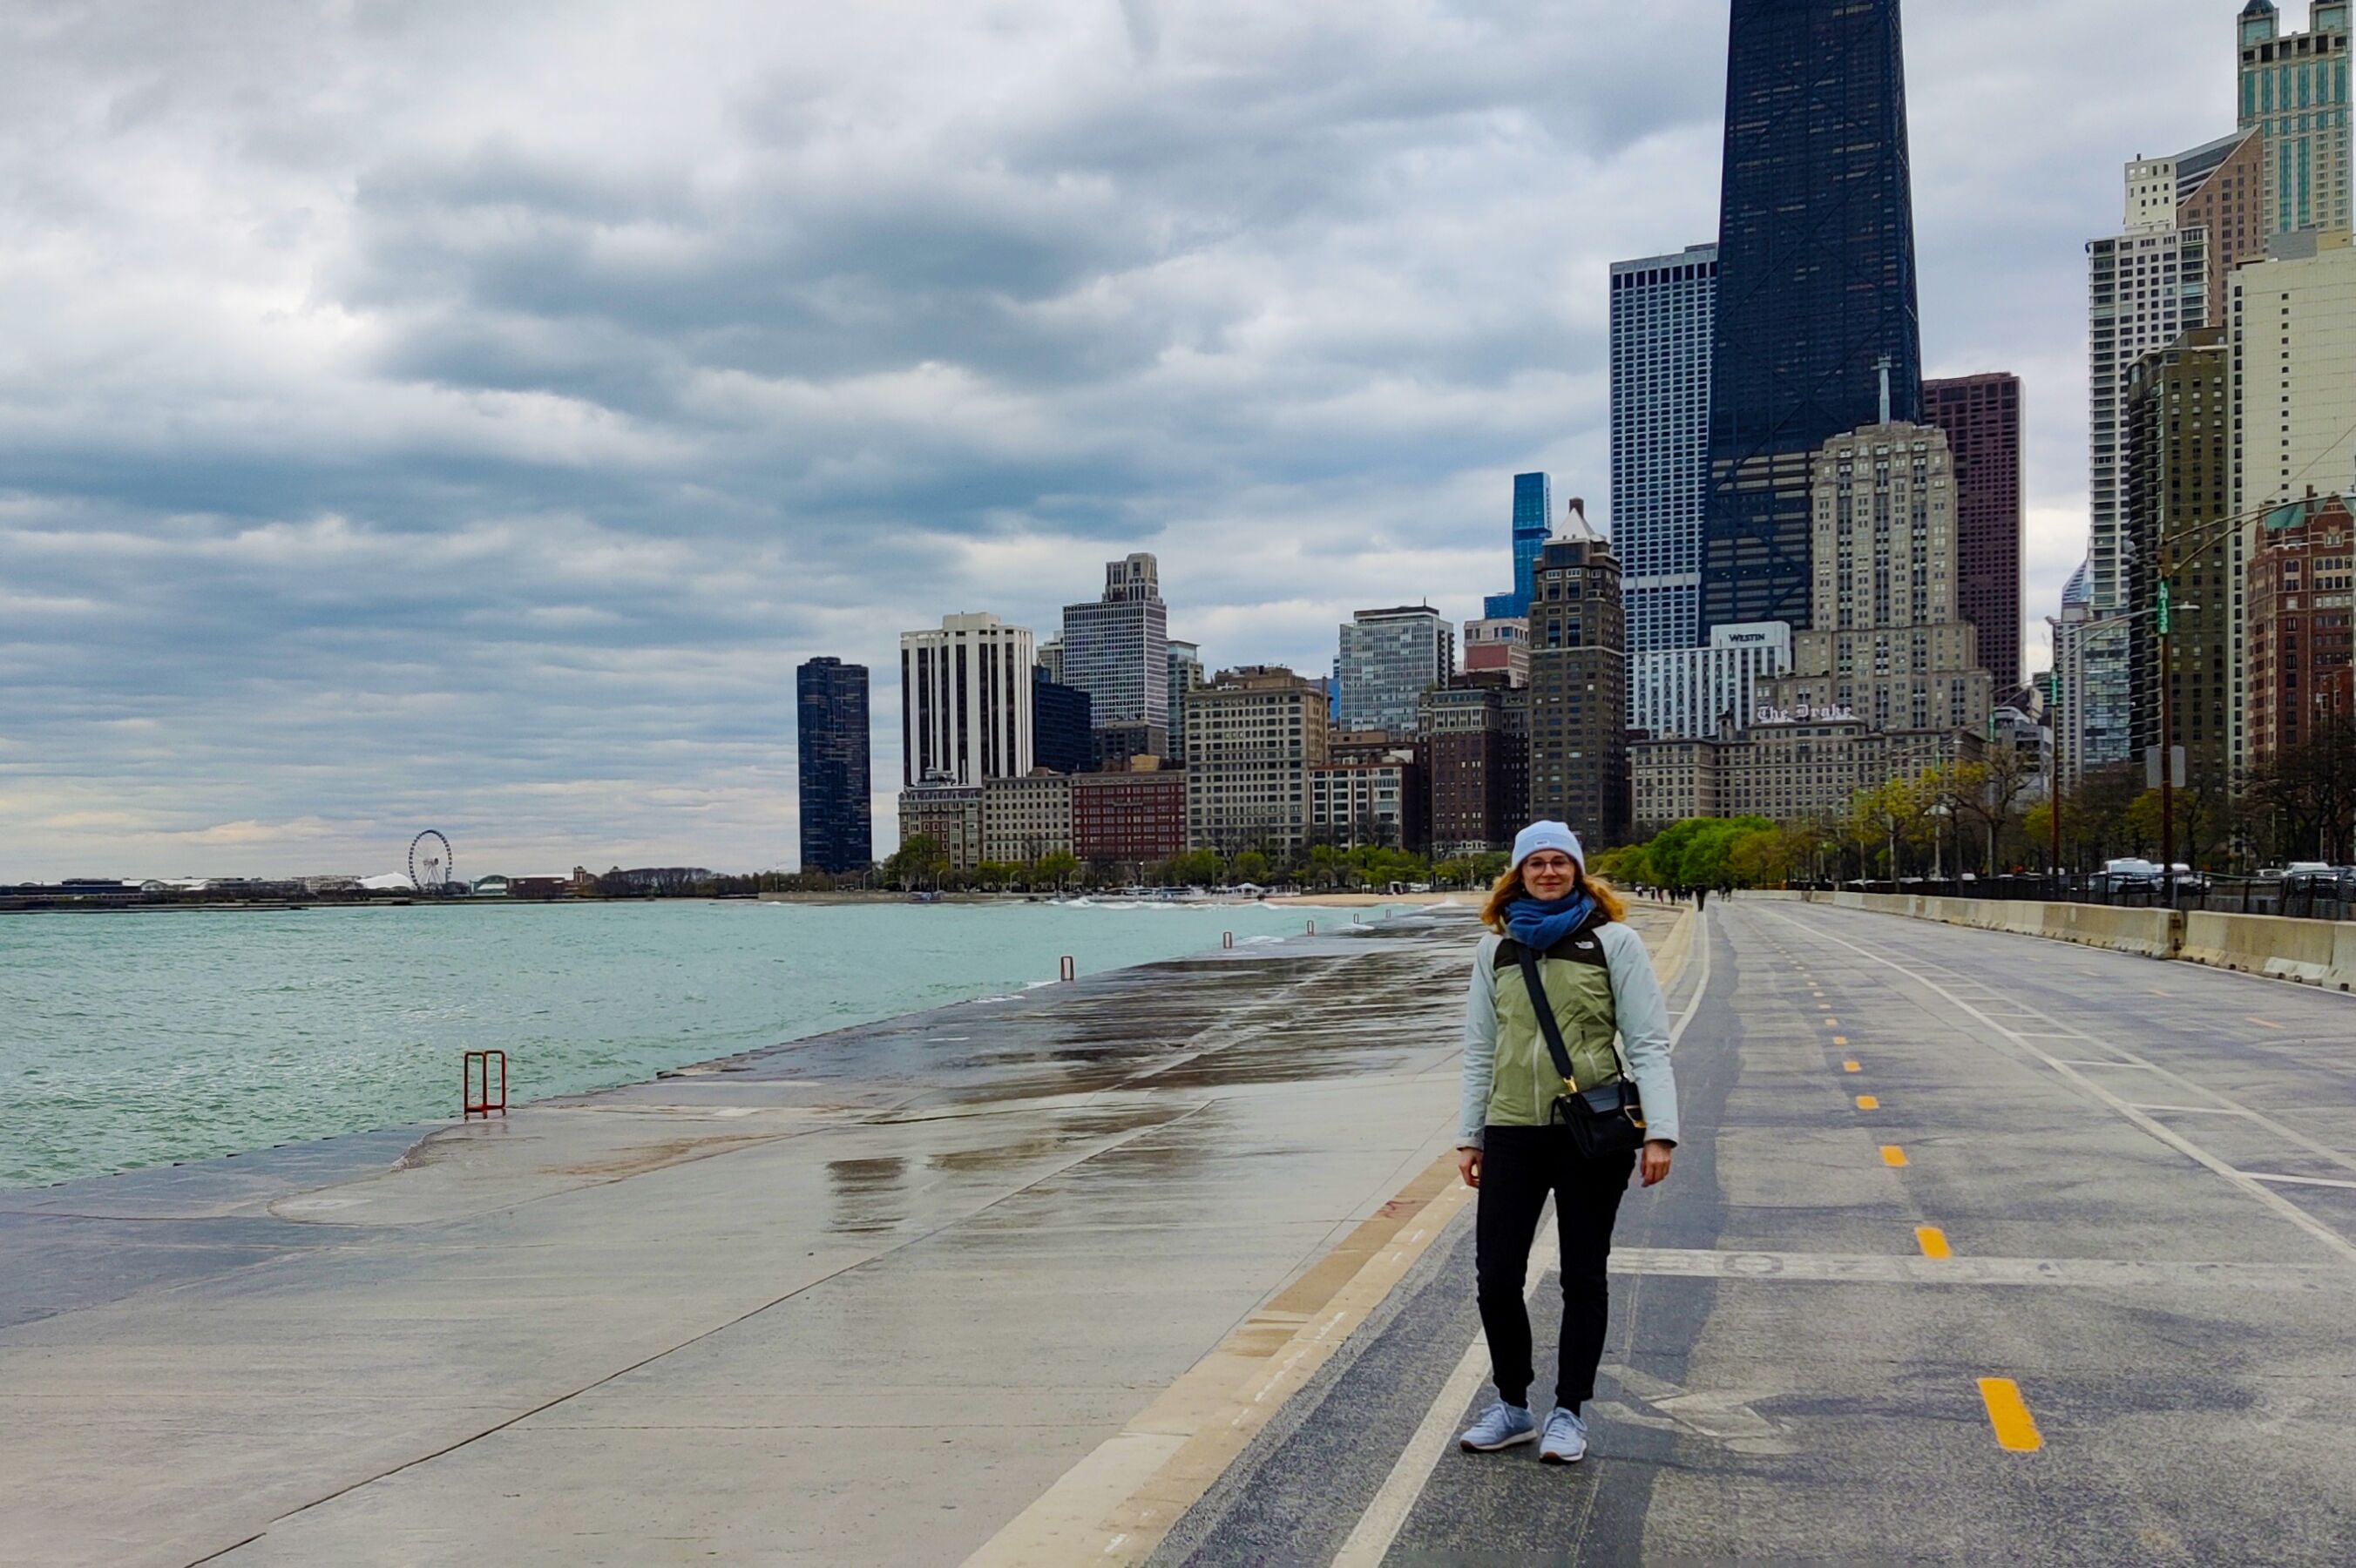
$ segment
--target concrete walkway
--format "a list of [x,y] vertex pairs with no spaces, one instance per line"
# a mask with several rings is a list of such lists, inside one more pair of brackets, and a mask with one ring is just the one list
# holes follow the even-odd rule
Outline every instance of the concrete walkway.
[[16,1564],[952,1562],[979,1548],[1221,1345],[1285,1344],[1304,1316],[1280,1305],[1337,1246],[1397,1219],[1397,1197],[1449,1150],[1470,920],[1451,911],[1356,933],[1145,967],[841,1033],[425,1137],[386,1135],[0,1197],[0,1561]]

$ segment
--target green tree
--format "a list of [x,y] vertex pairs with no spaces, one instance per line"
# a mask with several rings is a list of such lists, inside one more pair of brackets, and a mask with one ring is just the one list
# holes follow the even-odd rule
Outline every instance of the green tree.
[[1055,850],[1040,857],[1033,864],[1034,885],[1046,885],[1060,892],[1070,879],[1077,873],[1080,868],[1078,859],[1070,851]]
[[905,891],[937,880],[949,867],[937,840],[928,834],[917,833],[908,837],[883,864],[883,876],[886,881]]
[[1245,849],[1234,858],[1231,869],[1235,880],[1264,886],[1269,879],[1270,868],[1269,857],[1258,849]]
[[1209,888],[1216,885],[1224,879],[1225,864],[1217,853],[1207,848],[1196,848],[1176,857],[1168,864],[1173,885]]

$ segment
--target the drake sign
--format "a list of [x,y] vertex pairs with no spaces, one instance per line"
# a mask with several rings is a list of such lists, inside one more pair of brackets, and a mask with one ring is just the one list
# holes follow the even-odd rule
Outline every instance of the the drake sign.
[[1812,705],[1802,701],[1788,709],[1762,705],[1754,709],[1753,721],[1755,725],[1774,725],[1815,722],[1856,721],[1857,717],[1850,708],[1839,705]]

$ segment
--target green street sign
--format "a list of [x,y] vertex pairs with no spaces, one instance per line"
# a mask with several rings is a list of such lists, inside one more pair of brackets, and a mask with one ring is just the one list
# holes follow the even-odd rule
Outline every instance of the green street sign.
[[2164,636],[2170,634],[2170,594],[2169,582],[2164,579],[2159,581],[2158,588],[2157,628],[2159,635]]

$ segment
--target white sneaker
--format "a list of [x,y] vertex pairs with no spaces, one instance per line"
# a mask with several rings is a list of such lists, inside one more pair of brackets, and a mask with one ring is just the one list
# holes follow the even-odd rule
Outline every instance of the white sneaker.
[[1588,1446],[1587,1430],[1580,1416],[1568,1408],[1557,1407],[1551,1413],[1547,1422],[1539,1456],[1542,1463],[1552,1464],[1574,1464],[1584,1458]]

